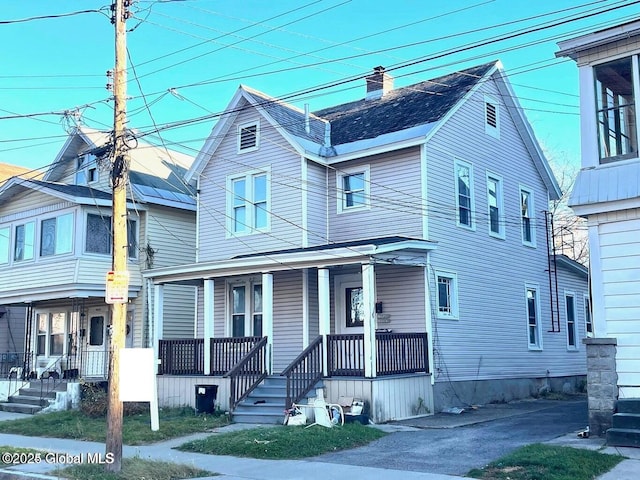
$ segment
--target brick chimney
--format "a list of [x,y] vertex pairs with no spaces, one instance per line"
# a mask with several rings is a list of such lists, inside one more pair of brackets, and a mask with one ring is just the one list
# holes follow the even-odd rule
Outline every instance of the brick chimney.
[[393,77],[385,71],[385,67],[381,66],[376,66],[373,70],[372,74],[366,77],[367,90],[365,100],[376,100],[382,98],[387,93],[393,89]]

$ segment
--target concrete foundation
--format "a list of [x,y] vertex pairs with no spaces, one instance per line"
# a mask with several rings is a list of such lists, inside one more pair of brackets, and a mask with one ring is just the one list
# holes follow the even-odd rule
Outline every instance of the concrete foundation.
[[585,391],[586,377],[582,375],[575,376],[507,379],[447,382],[436,382],[434,386],[434,396],[435,412],[439,412],[448,407],[465,407],[471,405],[481,405],[495,403],[504,403],[527,398],[536,398],[552,392],[570,394],[581,393]]
[[616,355],[617,342],[616,338],[587,338],[582,341],[586,345],[587,353],[587,383],[590,435],[605,436],[607,429],[611,428],[615,406],[618,394],[617,383],[616,363],[615,359]]

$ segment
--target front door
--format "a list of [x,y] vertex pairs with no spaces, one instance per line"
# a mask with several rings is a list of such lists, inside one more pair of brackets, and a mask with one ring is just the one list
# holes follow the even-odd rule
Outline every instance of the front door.
[[342,338],[338,348],[331,352],[330,364],[337,372],[358,370],[364,372],[364,339],[362,335],[364,331],[364,305],[362,281],[360,273],[353,275],[342,275],[334,277],[335,319],[335,333],[343,335],[359,335]]
[[89,309],[86,319],[85,334],[84,339],[86,343],[85,348],[85,356],[83,364],[84,374],[85,377],[90,377],[106,378],[108,367],[108,326],[110,322],[109,308],[106,306]]

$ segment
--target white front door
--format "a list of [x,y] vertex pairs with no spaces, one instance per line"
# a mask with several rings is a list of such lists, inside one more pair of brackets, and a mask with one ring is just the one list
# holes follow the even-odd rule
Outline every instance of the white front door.
[[110,323],[110,314],[108,306],[101,307],[89,308],[87,313],[84,339],[85,343],[85,352],[83,362],[83,375],[86,377],[106,377],[108,369],[108,326]]
[[[334,277],[335,319],[335,334],[349,335],[354,334],[364,335],[364,306],[362,280],[360,274],[355,275],[343,275]],[[345,338],[337,345],[341,346],[330,353],[331,357],[329,361],[332,368],[335,372],[346,371],[355,369],[364,371],[364,338]]]

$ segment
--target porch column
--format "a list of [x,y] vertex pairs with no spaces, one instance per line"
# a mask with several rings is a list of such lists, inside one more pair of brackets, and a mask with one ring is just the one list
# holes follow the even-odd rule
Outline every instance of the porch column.
[[366,378],[372,378],[376,376],[376,336],[375,301],[376,293],[375,268],[373,264],[362,264],[362,271],[363,300],[364,308],[364,369]]
[[319,333],[322,337],[323,341],[323,376],[328,376],[328,366],[327,353],[328,349],[327,340],[327,336],[330,332],[330,293],[329,270],[325,268],[318,268],[318,294],[319,316]]
[[204,304],[203,309],[203,327],[204,349],[204,375],[210,375],[211,371],[211,359],[210,340],[213,336],[214,324],[214,279],[204,279],[204,291],[203,300]]
[[263,318],[263,335],[267,337],[267,356],[266,363],[267,373],[270,374],[273,370],[273,274],[269,273],[262,273],[262,296],[263,308],[262,312]]
[[[154,284],[154,305],[153,342],[156,361],[159,359],[159,340],[161,339],[163,331],[163,317],[164,295],[164,285],[160,284]],[[158,366],[156,372],[158,372]]]

